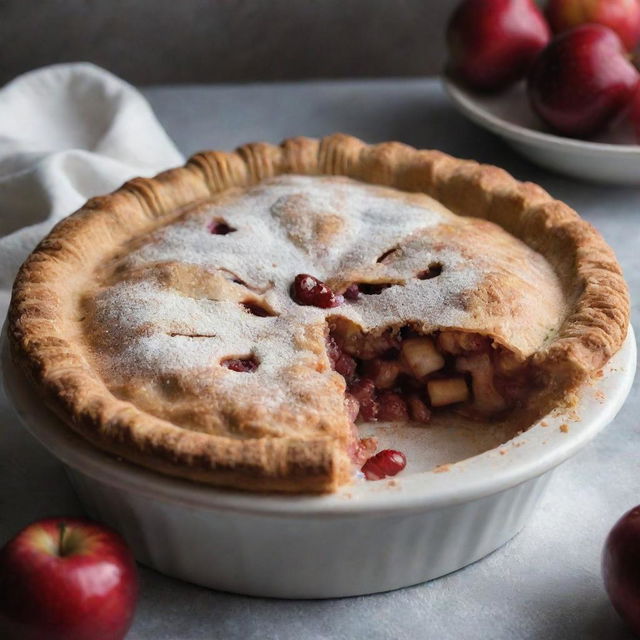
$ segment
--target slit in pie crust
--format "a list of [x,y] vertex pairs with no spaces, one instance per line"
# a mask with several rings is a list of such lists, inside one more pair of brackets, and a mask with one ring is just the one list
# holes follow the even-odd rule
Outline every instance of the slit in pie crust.
[[535,185],[518,182],[499,169],[393,143],[372,146],[338,134],[319,141],[297,137],[278,146],[255,143],[232,153],[208,152],[194,156],[185,166],[149,179],[135,179],[111,195],[94,199],[55,228],[23,265],[15,284],[8,327],[13,354],[48,402],[69,426],[100,448],[158,471],[215,485],[261,491],[326,492],[352,480],[354,468],[375,452],[375,442],[358,439],[354,420],[411,421],[423,429],[437,412],[449,412],[479,422],[510,420],[521,429],[567,399],[617,351],[626,335],[629,311],[627,289],[612,251],[586,221]]

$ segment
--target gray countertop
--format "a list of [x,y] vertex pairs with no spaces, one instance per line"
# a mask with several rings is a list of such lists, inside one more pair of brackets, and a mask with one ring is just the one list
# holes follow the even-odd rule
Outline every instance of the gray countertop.
[[[329,601],[277,601],[218,593],[171,579],[141,567],[142,590],[138,611],[129,638],[162,640],[231,639],[326,640],[406,638],[578,639],[631,639],[607,601],[600,578],[599,555],[606,533],[621,514],[640,501],[638,482],[640,451],[640,398],[637,379],[629,399],[614,423],[596,441],[556,471],[549,488],[531,522],[519,536],[486,559],[456,573],[433,582],[384,594]],[[536,181],[555,196],[571,205],[600,230],[616,251],[633,293],[640,284],[640,189],[586,185],[547,173],[523,160],[496,138],[471,124],[455,112],[435,80],[384,80],[236,86],[149,87],[143,91],[169,134],[186,155],[204,148],[228,149],[248,141],[266,140],[276,142],[293,135],[318,136],[341,130],[369,141],[396,140],[502,166],[520,179]],[[60,465],[23,431],[0,396],[0,545],[29,521],[48,515],[82,513]],[[640,326],[637,300],[633,308],[635,326]]]

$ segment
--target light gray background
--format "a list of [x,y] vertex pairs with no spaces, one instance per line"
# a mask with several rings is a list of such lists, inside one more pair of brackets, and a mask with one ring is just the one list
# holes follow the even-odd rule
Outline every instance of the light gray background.
[[97,63],[135,84],[267,80],[315,77],[402,76],[419,75],[438,72],[444,59],[444,24],[457,0],[58,0],[0,0],[0,84],[27,70],[50,63],[84,60]]
[[[623,640],[631,638],[608,603],[600,579],[599,556],[606,533],[621,514],[640,501],[638,470],[640,458],[638,381],[617,420],[590,446],[556,472],[549,489],[531,523],[516,539],[479,563],[437,581],[386,594],[330,601],[276,601],[222,594],[185,584],[143,569],[141,599],[130,638],[137,640],[264,639],[290,640],[467,639]],[[616,250],[634,292],[640,284],[640,190],[586,185],[546,173],[516,156],[503,143],[458,116],[434,80],[372,81],[205,87],[152,87],[144,91],[166,129],[186,154],[205,148],[230,148],[251,140],[277,141],[290,135],[321,135],[336,131],[349,132],[371,142],[392,139],[496,164],[524,179],[534,180],[571,205],[596,225]],[[60,466],[18,426],[7,407],[0,408],[0,545],[26,523],[49,514],[81,513]],[[634,322],[639,327],[639,308],[634,303]]]

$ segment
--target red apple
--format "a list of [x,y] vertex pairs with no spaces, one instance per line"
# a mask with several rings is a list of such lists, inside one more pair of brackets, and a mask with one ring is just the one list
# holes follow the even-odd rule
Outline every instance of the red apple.
[[626,115],[626,119],[630,124],[632,128],[636,144],[640,144],[640,83],[631,101],[629,110]]
[[628,59],[619,37],[609,28],[594,24],[588,24],[576,27],[555,37],[535,61],[528,78],[528,91],[530,103],[535,111],[548,125],[561,134],[574,137],[588,137],[602,130],[631,102],[640,78],[638,72]]
[[464,0],[454,12],[447,27],[447,40],[450,57],[450,69],[464,84],[474,89],[486,91],[503,89],[524,77],[535,57],[548,43],[550,36],[549,28],[541,12],[532,0]]
[[625,514],[615,525],[609,534],[604,547],[602,559],[602,571],[606,590],[614,607],[619,614],[629,625],[635,634],[640,635],[640,505]]
[[49,518],[31,524],[21,531],[0,550],[0,638],[20,640],[122,640],[132,621],[138,591],[137,572],[133,557],[122,538],[115,532],[101,525],[76,518]]
[[550,0],[546,8],[546,15],[553,32],[558,33],[585,23],[597,23],[608,27],[617,33],[628,51],[633,50],[640,39],[640,2],[636,0]]

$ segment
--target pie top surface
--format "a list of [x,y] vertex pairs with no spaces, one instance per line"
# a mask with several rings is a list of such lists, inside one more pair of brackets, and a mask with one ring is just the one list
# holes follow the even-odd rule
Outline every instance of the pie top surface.
[[[556,275],[544,258],[491,222],[455,215],[427,196],[367,185],[339,177],[285,176],[272,178],[249,190],[234,190],[188,209],[174,222],[132,242],[132,248],[106,264],[96,286],[85,293],[87,351],[112,392],[151,413],[190,429],[234,437],[298,435],[325,432],[345,433],[344,382],[331,368],[324,344],[328,318],[346,317],[368,334],[411,323],[423,334],[450,327],[489,333],[527,357],[556,332],[565,315],[562,291]],[[289,293],[296,274],[313,274],[339,292],[352,283],[392,284],[377,294],[364,295],[330,309],[298,305]],[[225,359],[253,356],[258,366],[252,373],[233,371],[221,364]],[[439,276],[419,279],[430,266],[438,265]],[[255,305],[269,315],[254,315],[246,305]],[[223,234],[210,231],[217,224],[233,230]]]
[[[327,491],[351,479],[357,446],[354,421],[360,407],[360,419],[405,419],[427,422],[432,411],[456,409],[484,420],[497,420],[517,411],[529,418],[567,394],[604,363],[622,342],[628,320],[628,296],[615,259],[593,229],[538,188],[521,184],[497,170],[406,147],[370,147],[343,136],[323,142],[299,140],[278,148],[265,145],[239,154],[202,154],[185,167],[149,180],[131,183],[115,194],[92,202],[57,228],[24,265],[15,285],[10,330],[13,353],[63,420],[99,447],[163,472],[220,485],[260,490]],[[299,302],[294,283],[301,274],[311,274],[336,294],[335,304],[327,308]],[[428,184],[399,189],[375,184],[381,155],[388,166],[385,180],[418,166]],[[350,170],[335,170],[341,153],[353,157],[361,154]],[[287,170],[253,176],[276,157]],[[363,396],[363,380],[376,388]],[[231,174],[243,165],[244,180]],[[366,414],[373,397],[376,414]]]

